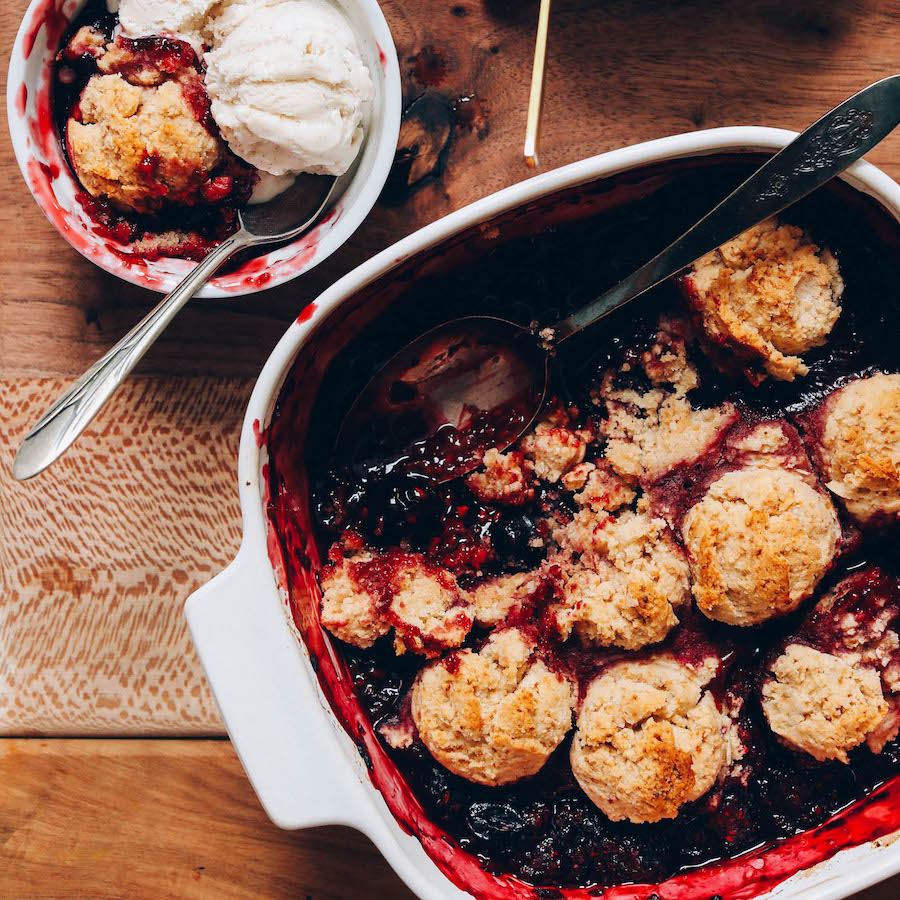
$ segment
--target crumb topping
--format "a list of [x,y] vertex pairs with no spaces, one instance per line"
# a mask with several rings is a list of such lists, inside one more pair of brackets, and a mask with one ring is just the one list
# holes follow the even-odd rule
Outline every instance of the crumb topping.
[[364,551],[349,558],[343,558],[326,566],[320,577],[323,594],[320,617],[322,625],[342,640],[360,647],[368,647],[393,628],[395,652],[399,655],[408,651],[434,658],[443,651],[460,645],[472,627],[473,619],[470,601],[459,588],[452,573],[427,563],[421,555],[393,551],[380,554]]
[[587,446],[593,436],[584,429],[577,430],[570,427],[567,415],[561,410],[551,410],[549,415],[537,423],[533,431],[520,440],[520,450],[529,461],[538,479],[554,484],[584,460]]
[[631,483],[656,481],[673,469],[696,459],[709,449],[737,419],[736,409],[729,403],[707,409],[693,409],[687,395],[698,383],[696,368],[687,359],[684,340],[661,332],[656,343],[642,358],[640,368],[650,381],[649,390],[627,383],[635,373],[634,363],[626,363],[617,371],[607,372],[594,399],[607,412],[602,431],[607,440],[605,456],[613,470]]
[[518,506],[534,499],[534,490],[531,484],[531,466],[527,465],[522,453],[517,451],[502,453],[497,448],[491,448],[484,454],[482,468],[467,476],[466,483],[475,495],[484,502],[492,502],[510,506]]
[[468,595],[472,603],[476,623],[483,627],[494,627],[504,622],[508,617],[511,611],[526,603],[533,594],[540,589],[542,582],[541,574],[535,570],[489,577],[471,588]]

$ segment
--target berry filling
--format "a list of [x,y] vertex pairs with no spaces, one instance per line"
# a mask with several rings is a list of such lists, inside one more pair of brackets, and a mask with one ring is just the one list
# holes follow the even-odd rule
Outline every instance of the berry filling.
[[[662,285],[607,326],[579,340],[555,362],[554,390],[566,418],[552,422],[500,465],[507,484],[517,489],[515,467],[545,465],[541,478],[527,472],[525,489],[507,495],[460,479],[437,485],[424,474],[355,463],[333,470],[333,445],[344,412],[377,367],[407,341],[438,322],[481,310],[488,296],[494,316],[546,323],[566,314],[632,269],[746,175],[745,166],[668,164],[637,185],[626,175],[540,211],[554,222],[536,235],[517,236],[514,217],[499,223],[504,239],[479,258],[481,230],[458,240],[457,270],[405,280],[388,322],[375,321],[333,359],[310,416],[304,372],[288,378],[268,433],[270,516],[291,592],[295,620],[315,661],[323,689],[367,761],[372,777],[405,827],[419,835],[444,872],[481,897],[563,896],[566,888],[602,888],[634,882],[653,884],[795,838],[778,880],[840,848],[872,837],[844,809],[866,797],[876,804],[878,787],[900,773],[900,742],[894,737],[877,753],[862,745],[850,751],[849,762],[820,762],[777,739],[763,713],[759,694],[771,654],[812,627],[830,647],[836,638],[807,618],[817,599],[863,562],[879,565],[880,575],[853,585],[833,607],[844,617],[853,605],[861,629],[881,609],[894,610],[900,577],[890,542],[880,532],[859,540],[842,514],[835,559],[823,567],[822,581],[796,611],[744,629],[713,621],[691,603],[674,607],[678,622],[661,642],[633,651],[561,638],[553,612],[569,580],[570,557],[546,561],[547,549],[575,527],[593,502],[592,535],[638,515],[665,517],[678,544],[685,514],[723,474],[774,467],[795,474],[817,497],[828,498],[803,443],[807,417],[837,386],[875,369],[891,370],[899,277],[897,225],[878,207],[838,183],[793,207],[791,220],[821,236],[839,259],[846,286],[843,312],[828,343],[808,354],[809,374],[795,383],[733,379],[708,366],[690,338],[667,324],[665,334],[683,340],[700,376],[695,385],[662,371],[676,340],[660,345],[660,314],[676,318],[685,312],[675,285]],[[571,732],[534,776],[491,788],[450,773],[416,740],[408,696],[426,661],[411,652],[399,656],[387,635],[365,648],[333,641],[341,661],[332,666],[310,592],[315,560],[330,553],[333,565],[361,552],[420,554],[429,565],[453,574],[458,588],[473,597],[486,580],[538,570],[539,576],[510,608],[501,625],[520,628],[549,667],[577,682],[582,698],[592,681],[622,660],[664,655],[696,669],[714,658],[717,672],[706,687],[733,722],[742,752],[706,794],[682,806],[676,818],[652,823],[613,822],[590,801],[573,775],[569,760]],[[616,441],[649,455],[657,448],[644,428],[668,417],[706,426],[703,441],[621,485],[601,461]],[[444,654],[442,665],[457,675],[465,649],[483,649],[489,632],[477,623],[460,646]],[[543,446],[569,454],[562,478],[540,454]],[[655,418],[646,398],[662,383],[666,415]],[[829,829],[845,829],[846,837],[824,840],[811,830],[837,815]],[[749,897],[765,888],[761,886],[722,879]],[[708,896],[717,880],[711,876],[688,897]],[[610,432],[610,411],[616,403],[622,432]],[[886,831],[900,826],[897,810],[882,823]],[[313,488],[296,470],[301,454]],[[537,895],[519,891],[521,881],[538,887]],[[348,694],[340,674],[344,667],[354,690]],[[708,410],[723,410],[718,417],[690,418]],[[576,454],[579,440],[587,447],[583,463]],[[382,580],[372,589],[387,603]],[[479,869],[501,880],[480,879]]]

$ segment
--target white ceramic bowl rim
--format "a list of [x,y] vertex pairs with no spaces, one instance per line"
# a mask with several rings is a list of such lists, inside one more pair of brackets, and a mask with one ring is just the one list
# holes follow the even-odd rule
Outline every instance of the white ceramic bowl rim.
[[[747,150],[778,150],[796,135],[786,130],[744,126],[706,130],[664,138],[586,159],[522,182],[467,206],[405,238],[344,277],[316,299],[314,312],[291,325],[264,366],[250,399],[244,421],[238,466],[244,537],[236,560],[219,576],[188,598],[186,612],[192,635],[236,749],[266,811],[280,827],[295,828],[334,823],[355,827],[369,836],[403,880],[418,896],[432,900],[457,900],[468,895],[445,878],[416,839],[401,828],[370,781],[355,746],[326,703],[306,653],[286,615],[282,575],[274,570],[267,551],[266,480],[260,476],[268,456],[258,440],[260,426],[267,424],[283,381],[309,336],[350,296],[406,259],[471,226],[530,200],[622,171],[665,160]],[[797,873],[764,896],[810,900],[838,900],[900,871],[900,841],[889,847],[886,840],[845,850],[819,866]],[[842,176],[851,186],[877,199],[893,217],[900,219],[900,186],[869,163],[858,162]]]
[[[170,258],[148,261],[129,256],[119,244],[100,236],[74,195],[79,187],[69,169],[52,127],[50,64],[65,28],[86,0],[31,0],[13,44],[7,79],[7,117],[13,148],[22,174],[36,202],[56,229],[78,252],[107,271],[127,281],[161,292],[169,292],[195,264],[187,260]],[[335,0],[352,22],[376,86],[368,139],[348,188],[328,216],[313,229],[293,242],[249,259],[233,272],[217,276],[197,293],[202,297],[232,297],[273,287],[304,273],[333,253],[352,235],[374,206],[391,170],[397,146],[402,108],[402,98],[399,64],[391,33],[377,0]]]

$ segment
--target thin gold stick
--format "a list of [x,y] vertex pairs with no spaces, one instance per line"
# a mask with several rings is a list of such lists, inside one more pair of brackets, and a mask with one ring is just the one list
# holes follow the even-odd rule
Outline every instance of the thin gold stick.
[[534,169],[538,164],[537,149],[545,67],[550,8],[551,0],[541,0],[536,40],[528,109],[527,114],[524,153],[526,164]]

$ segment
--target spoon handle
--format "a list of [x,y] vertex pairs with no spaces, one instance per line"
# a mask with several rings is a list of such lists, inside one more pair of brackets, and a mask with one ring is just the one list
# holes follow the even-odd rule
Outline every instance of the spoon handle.
[[597,299],[554,326],[550,343],[557,344],[690,265],[700,257],[799,200],[834,177],[874,147],[900,123],[900,75],[894,75],[872,84],[841,104],[814,123],[768,161],[688,231],[647,263]]
[[25,480],[39,473],[57,459],[81,433],[180,310],[225,261],[238,250],[253,241],[242,229],[218,246],[202,261],[143,319],[63,393],[44,413],[25,438],[16,455],[13,466],[13,475],[18,480]]

